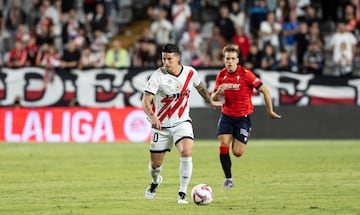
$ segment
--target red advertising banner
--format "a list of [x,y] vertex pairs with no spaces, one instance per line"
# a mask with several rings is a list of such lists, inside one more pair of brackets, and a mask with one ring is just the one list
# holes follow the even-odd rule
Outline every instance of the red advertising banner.
[[149,140],[151,132],[151,127],[144,112],[140,109],[131,107],[123,108],[79,108],[77,107],[71,108],[52,107],[54,108],[0,108],[0,141],[5,142],[38,142],[71,143],[76,142],[80,143],[113,142],[141,142]]

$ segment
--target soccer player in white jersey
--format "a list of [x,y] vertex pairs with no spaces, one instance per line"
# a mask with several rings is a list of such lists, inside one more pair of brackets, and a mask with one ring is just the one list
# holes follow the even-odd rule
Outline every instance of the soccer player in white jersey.
[[189,114],[189,106],[190,90],[194,87],[204,99],[206,103],[213,107],[221,106],[221,102],[215,102],[211,100],[207,89],[204,83],[199,80],[198,72],[192,67],[179,64],[181,58],[179,48],[173,44],[167,44],[162,47],[162,60],[163,66],[154,71],[148,81],[143,95],[142,106],[150,121],[152,126],[152,132],[150,146],[150,162],[148,168],[152,180],[145,192],[145,199],[153,199],[157,189],[162,181],[161,171],[164,158],[166,152],[170,152],[174,144],[179,152],[180,160],[179,174],[180,176],[180,185],[178,193],[178,204],[187,204],[186,195],[187,189],[192,173],[192,150],[194,137],[192,123]]

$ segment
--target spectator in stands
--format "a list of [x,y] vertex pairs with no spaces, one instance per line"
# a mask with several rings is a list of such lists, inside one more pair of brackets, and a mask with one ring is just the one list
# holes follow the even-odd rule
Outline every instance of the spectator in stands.
[[141,38],[137,41],[136,42],[134,46],[133,61],[133,66],[154,67],[158,65],[157,44],[153,37],[151,30],[149,28],[145,28],[143,32],[143,34]]
[[[45,9],[45,17],[47,17],[51,19],[53,31],[54,35],[61,35],[61,24],[60,19],[62,14],[61,13],[61,6],[57,5],[57,7],[53,6],[50,0],[43,0],[43,5]],[[57,4],[62,3],[58,0],[56,0],[55,3]]]
[[78,2],[74,1],[71,1],[61,0],[61,9],[62,15],[61,19],[68,19],[68,14],[69,14],[71,10],[76,8],[76,3]]
[[48,44],[48,46],[47,50],[42,57],[40,65],[44,68],[45,74],[43,78],[43,82],[42,89],[45,89],[48,82],[52,82],[56,73],[57,69],[60,67],[61,63],[60,55],[58,54],[54,45],[52,44]]
[[95,68],[100,68],[104,66],[104,61],[105,57],[103,53],[104,52],[93,52],[90,47],[91,46],[85,46],[82,50],[82,51],[79,63],[79,69],[83,69],[83,70]]
[[14,40],[19,40],[25,45],[26,45],[30,37],[30,33],[25,23],[23,24],[19,24],[17,28],[17,30],[14,36]]
[[16,33],[19,25],[21,24],[25,24],[26,22],[26,15],[25,11],[21,9],[20,1],[16,0],[12,2],[14,3],[13,4],[12,7],[8,12],[5,22],[5,25],[8,32],[10,33],[12,39]]
[[308,5],[304,7],[305,12],[304,21],[309,25],[307,26],[311,26],[313,22],[320,22],[320,20],[317,14],[317,12],[315,7],[316,6],[312,4],[308,4]]
[[290,5],[288,0],[277,0],[277,5],[275,9],[275,19],[278,23],[282,25],[287,21],[289,20],[290,12],[293,12],[295,15],[296,17],[296,12],[293,10],[291,10]]
[[240,6],[240,1],[232,1],[231,4],[231,10],[229,16],[230,20],[231,19],[235,26],[235,28],[241,27],[245,27],[246,15],[244,11]]
[[78,30],[82,27],[84,27],[84,25],[80,20],[78,16],[77,10],[74,8],[69,11],[69,12],[67,20],[64,23],[62,29],[62,42],[65,44],[70,40],[75,38],[77,36],[78,32]]
[[28,40],[26,45],[27,55],[27,65],[31,66],[35,66],[36,64],[36,57],[39,50],[39,46],[36,42],[36,37],[34,35],[30,35],[29,40]]
[[273,70],[275,66],[276,58],[276,52],[274,48],[271,43],[266,43],[263,50],[263,54],[261,60],[261,69],[266,70]]
[[358,21],[360,20],[360,1],[358,0],[352,0],[351,2],[354,8],[354,12],[355,16]]
[[90,40],[88,36],[86,34],[85,26],[84,28],[83,26],[81,27],[77,30],[77,34],[76,35],[73,39],[76,45],[77,49],[81,50],[81,49],[90,44]]
[[45,43],[40,46],[38,51],[36,55],[35,66],[39,66],[38,67],[42,66],[42,60],[46,54],[47,55],[49,52],[49,44],[47,43]]
[[52,44],[54,43],[54,39],[55,37],[53,25],[52,20],[48,17],[45,14],[46,9],[44,5],[41,5],[39,9],[40,15],[39,13],[39,17],[36,20],[34,25],[35,27],[35,32],[37,39],[37,44],[40,46],[45,43]]
[[323,71],[325,64],[325,56],[323,50],[321,50],[321,45],[317,42],[311,42],[308,47],[307,50],[304,55],[303,60],[303,73],[309,74],[313,74],[316,76],[322,76]]
[[42,29],[39,34],[36,35],[36,43],[40,46],[45,43],[52,44],[54,44],[55,36],[52,30],[54,30],[46,25],[42,25],[41,27]]
[[166,11],[166,15],[165,18],[169,21],[171,22],[172,21],[171,12],[171,1],[169,0],[158,0],[158,2],[157,4],[153,6],[149,6],[147,9],[147,13],[151,20],[152,21],[156,21],[158,18],[160,12],[164,10]]
[[259,41],[259,48],[262,49],[264,48],[264,44],[269,43],[273,46],[275,50],[279,50],[280,44],[279,35],[281,31],[281,25],[275,21],[275,15],[273,12],[269,12],[266,20],[261,22],[260,26]]
[[107,17],[105,13],[104,6],[102,3],[97,3],[95,13],[91,21],[90,26],[91,31],[93,31],[95,29],[99,29],[103,32],[108,32],[110,28]]
[[263,52],[259,51],[258,46],[256,43],[252,43],[250,47],[250,51],[248,56],[246,60],[245,61],[244,66],[249,69],[252,70],[260,68],[261,66],[262,53]]
[[82,7],[83,5],[83,10],[85,17],[84,15],[85,21],[85,23],[88,27],[91,19],[92,20],[94,16],[95,12],[96,8],[95,10],[98,1],[96,0],[83,0]]
[[39,17],[40,12],[39,9],[42,3],[41,0],[32,0],[31,6],[29,10],[28,11],[27,20],[27,24],[30,28],[30,30],[33,34],[35,32],[33,28],[35,26],[35,22]]
[[302,21],[300,24],[299,32],[296,34],[295,39],[295,46],[296,60],[297,64],[300,68],[298,69],[302,70],[303,63],[303,59],[304,55],[307,50],[308,45],[310,41],[309,39],[308,32],[308,26],[306,22]]
[[343,42],[340,44],[340,52],[334,52],[333,59],[337,71],[337,75],[343,77],[350,77],[352,76],[353,62],[353,54],[350,48],[346,47],[350,44]]
[[74,40],[70,40],[66,45],[66,49],[65,49],[61,58],[61,67],[62,71],[69,72],[71,68],[72,69],[77,68],[79,63],[81,53],[80,52],[76,47],[76,44]]
[[21,67],[25,67],[27,62],[27,52],[23,45],[22,41],[18,40],[15,40],[14,44],[14,48],[9,52],[8,60],[6,65],[8,66],[6,67],[11,67],[16,68]]
[[240,54],[241,52],[240,62],[243,62],[243,60],[247,60],[250,50],[250,46],[251,42],[249,36],[245,34],[244,29],[244,27],[240,26],[239,25],[236,29],[236,35],[233,36],[232,40],[239,48]]
[[[356,27],[358,27],[358,21],[355,15],[355,6],[352,4],[347,4],[345,7],[344,15],[344,19],[346,24],[346,31],[349,32],[355,33]],[[359,4],[358,6],[360,6]]]
[[171,7],[171,14],[173,26],[173,39],[177,42],[183,32],[186,25],[190,19],[191,17],[191,9],[188,3],[184,0],[175,0],[175,2]]
[[297,72],[296,65],[290,57],[288,52],[284,49],[283,48],[280,52],[279,58],[276,62],[274,66],[274,69],[278,71],[296,72]]
[[197,61],[201,60],[201,54],[202,56],[201,49],[201,44],[203,43],[203,39],[201,35],[198,31],[197,28],[196,23],[192,21],[191,20],[188,24],[187,31],[182,34],[179,41],[179,45],[182,49],[182,51],[181,64],[190,65],[196,66],[194,64],[200,65]]
[[277,0],[266,0],[267,7],[269,11],[275,11],[275,10],[277,6]]
[[160,47],[170,42],[171,40],[171,33],[173,29],[173,26],[171,22],[166,18],[167,16],[167,9],[163,8],[161,8],[157,13],[156,19],[151,23],[151,27],[150,28],[155,40],[159,47]]
[[309,29],[308,37],[310,42],[314,42],[312,41],[318,42],[322,49],[325,45],[325,41],[323,36],[321,32],[320,33],[319,24],[318,22],[313,22]]
[[285,49],[289,54],[289,55],[291,58],[295,58],[295,38],[297,33],[298,35],[300,28],[300,23],[297,19],[296,13],[295,11],[291,11],[289,14],[289,20],[284,23],[282,27],[283,44]]
[[[205,51],[208,57],[209,61],[207,64],[211,66],[222,66],[223,64],[222,58],[221,56],[222,50],[225,46],[226,45],[226,41],[222,35],[221,35],[219,27],[214,25],[212,29],[212,34],[207,38],[206,43]],[[220,58],[219,56],[220,54]]]
[[192,20],[197,22],[201,22],[202,18],[202,2],[204,1],[200,0],[192,0],[187,2],[189,2],[189,4],[191,11],[192,16],[191,17]]
[[258,38],[259,34],[259,30],[261,22],[266,20],[266,18],[268,11],[267,7],[266,2],[265,0],[257,0],[256,2],[255,0],[255,4],[250,10],[250,32],[253,38],[256,39]]
[[119,12],[120,9],[119,2],[118,0],[102,0],[102,1],[104,8],[104,12],[106,19],[106,24],[108,32],[112,33],[116,33],[111,30],[115,29],[111,27],[113,27],[113,22],[112,9],[115,9],[116,12]]
[[232,38],[235,34],[235,26],[232,20],[230,19],[229,15],[229,9],[226,5],[222,5],[219,9],[220,18],[215,21],[215,25],[219,27],[221,35],[223,36],[228,43],[232,41]]
[[[340,53],[345,53],[347,54],[349,58],[353,59],[353,57],[355,54],[357,40],[353,34],[349,32],[346,32],[346,26],[344,22],[343,21],[339,21],[337,27],[337,32],[333,34],[330,40],[330,46],[332,53],[334,61],[335,59],[335,55],[339,54]],[[346,50],[342,50],[342,48],[346,48]],[[346,44],[344,46],[343,42],[344,43]]]
[[295,6],[295,8],[298,19],[300,22],[305,21],[306,8],[309,4],[310,6],[311,0],[294,0],[296,1],[292,1]]
[[129,53],[128,52],[126,49],[122,48],[122,45],[120,39],[116,38],[112,40],[112,47],[106,51],[105,60],[105,64],[107,67],[114,68],[122,68],[129,67],[130,65]]
[[109,41],[105,34],[99,29],[95,29],[93,33],[92,39],[91,37],[90,39],[91,49],[94,51],[101,51],[105,52],[106,46],[108,45]]

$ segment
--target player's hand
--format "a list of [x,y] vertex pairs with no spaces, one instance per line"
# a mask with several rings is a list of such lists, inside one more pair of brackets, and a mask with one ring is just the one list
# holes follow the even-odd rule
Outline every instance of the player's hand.
[[154,116],[151,120],[151,124],[152,128],[159,130],[161,130],[161,123],[159,119],[155,117]]
[[218,101],[215,101],[211,100],[209,105],[215,109],[219,107],[222,107],[223,103],[222,105],[222,102]]
[[282,117],[283,116],[276,114],[278,113],[272,112],[270,112],[269,115],[270,118],[273,119],[281,119]]

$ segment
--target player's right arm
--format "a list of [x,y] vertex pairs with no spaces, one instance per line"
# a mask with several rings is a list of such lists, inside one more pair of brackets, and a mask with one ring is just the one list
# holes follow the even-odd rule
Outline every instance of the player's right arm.
[[153,129],[154,128],[160,130],[161,128],[161,123],[159,119],[158,119],[153,111],[152,107],[152,103],[154,96],[154,95],[150,93],[145,91],[143,95],[142,102],[142,107],[144,111],[148,117],[151,123]]
[[222,94],[223,96],[224,90],[224,86],[218,81],[222,78],[220,78],[220,73],[218,73],[216,77],[216,80],[214,89],[214,93],[211,94],[211,100],[214,101],[220,101]]
[[221,97],[221,96],[224,92],[224,86],[222,85],[221,84],[211,96],[212,100],[215,101],[219,101]]

